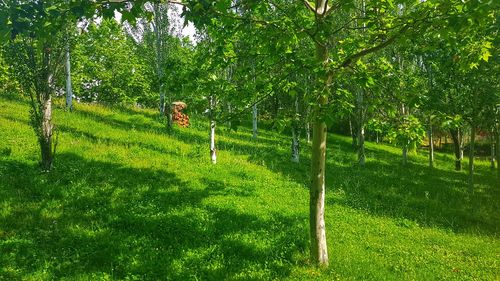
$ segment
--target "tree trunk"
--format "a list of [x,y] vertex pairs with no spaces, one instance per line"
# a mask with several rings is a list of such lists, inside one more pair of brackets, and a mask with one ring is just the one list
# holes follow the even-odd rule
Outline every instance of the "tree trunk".
[[210,99],[210,136],[209,134],[210,140],[210,152],[211,162],[216,165],[217,159],[216,150],[215,139],[215,135],[216,123],[214,113],[216,102],[215,97],[211,96]]
[[453,140],[454,147],[455,161],[455,170],[460,171],[462,168],[461,162],[462,158],[461,159],[462,152],[460,138],[458,129],[450,129],[450,134]]
[[365,164],[365,143],[364,120],[364,109],[363,92],[360,88],[357,92],[357,100],[356,98],[357,108],[357,134],[358,156],[358,162],[360,166],[364,166]]
[[464,158],[464,135],[459,129],[459,140],[460,156],[460,160],[463,160]]
[[299,136],[297,128],[294,126],[292,129],[292,156],[291,158],[292,162],[299,163],[300,159],[299,146]]
[[253,111],[252,109],[253,115],[252,113],[253,117],[252,119],[253,123],[253,135],[252,135],[255,140],[257,137],[257,127],[258,111],[257,106],[255,103],[253,106]]
[[490,158],[490,167],[493,171],[495,168],[495,144],[495,131],[493,130],[491,130],[490,135],[490,153],[491,151]]
[[308,121],[307,120],[305,124],[306,128],[305,129],[306,133],[306,137],[307,143],[311,143],[311,133],[310,122]]
[[[305,103],[302,101],[304,105],[305,109],[305,119],[304,117],[305,123],[304,125],[305,129],[306,139],[307,143],[311,143],[311,128],[309,119],[310,117],[310,109],[311,111],[310,105],[307,104],[307,102]],[[309,81],[309,77],[305,83],[306,84],[305,91],[305,97],[308,96],[309,96],[309,86],[308,88]]]
[[173,124],[172,120],[171,101],[167,103],[165,91],[164,78],[164,64],[162,52],[163,52],[163,41],[166,34],[164,34],[165,31],[162,25],[163,18],[165,11],[163,11],[160,3],[153,4],[154,12],[154,22],[153,26],[156,39],[157,73],[159,96],[159,108],[160,118],[167,117],[167,128],[171,129]]
[[[313,134],[311,168],[310,206],[310,237],[311,241],[310,246],[311,259],[313,263],[322,266],[328,266],[328,259],[325,224],[324,218],[325,208],[325,173],[326,151],[326,145],[327,129],[326,124],[321,117],[322,107],[326,105],[328,101],[326,95],[328,88],[327,88],[331,81],[326,81],[324,88],[318,97],[318,108],[314,115],[313,128]],[[323,63],[327,61],[328,55],[326,47],[316,43],[316,55],[319,62]],[[331,80],[330,76],[327,80]]]
[[66,109],[69,111],[73,110],[72,109],[72,101],[73,93],[72,88],[71,73],[70,52],[69,42],[66,42],[65,63],[66,84]]
[[497,175],[500,180],[500,131],[498,127],[497,128],[495,134],[495,139],[496,147],[495,151],[496,153],[497,171]]
[[434,162],[434,153],[433,136],[432,123],[431,116],[429,116],[429,128],[428,132],[429,144],[429,167],[431,167],[432,169]]
[[470,143],[469,152],[469,188],[472,194],[474,191],[474,159],[475,139],[475,129],[476,129],[474,124],[472,124],[471,127]]
[[229,117],[227,123],[228,128],[231,130],[232,128],[232,124],[231,120],[232,116],[232,107],[230,102],[229,101],[227,105],[228,109],[228,113]]
[[407,165],[408,161],[408,145],[406,142],[404,145],[403,143],[402,155],[403,161],[403,165]]
[[42,102],[40,111],[41,115],[40,126],[41,131],[38,136],[41,149],[41,166],[43,171],[49,171],[52,167],[54,156],[53,146],[52,141],[53,130],[52,117],[52,108],[51,97],[50,93],[45,95],[42,95],[44,99],[40,102]]
[[356,130],[353,125],[352,118],[352,116],[350,116],[349,119],[349,125],[350,133],[352,141],[351,142],[352,148],[356,149],[358,145],[357,141]]
[[376,144],[379,144],[379,133],[380,132],[376,131]]
[[297,94],[295,101],[295,117],[292,122],[292,146],[291,148],[292,152],[292,156],[291,158],[292,162],[299,163],[300,159],[300,124],[299,99]]

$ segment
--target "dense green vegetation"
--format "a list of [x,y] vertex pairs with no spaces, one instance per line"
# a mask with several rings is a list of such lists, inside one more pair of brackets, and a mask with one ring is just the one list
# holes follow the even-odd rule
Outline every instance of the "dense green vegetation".
[[[158,1],[0,0],[0,185],[1,199],[0,242],[7,255],[0,256],[2,279],[171,279],[175,280],[268,279],[498,279],[498,192],[500,173],[500,76],[498,49],[498,1],[456,0],[266,0],[170,0]],[[186,36],[184,26],[191,26],[191,36]]]
[[280,134],[261,129],[257,140],[251,139],[251,130],[244,127],[237,132],[221,129],[218,137],[219,159],[217,165],[211,165],[206,147],[208,124],[203,118],[193,118],[191,128],[174,128],[169,136],[154,111],[122,107],[76,104],[74,113],[65,112],[61,101],[55,105],[54,121],[58,132],[57,158],[50,173],[40,172],[38,147],[33,131],[28,124],[28,102],[4,93],[0,98],[0,266],[0,280],[261,280],[278,279],[301,280],[434,280],[494,280],[498,278],[500,199],[498,182],[487,161],[478,161],[476,169],[476,193],[467,193],[466,172],[454,171],[452,155],[436,153],[435,168],[428,168],[426,151],[410,154],[408,166],[401,165],[400,148],[367,142],[367,160],[364,168],[359,167],[349,137],[329,135],[326,211],[328,245],[331,252],[331,266],[327,269],[311,268],[308,251],[308,202],[307,175],[309,171],[310,147],[305,145],[300,164],[289,162],[289,140]]

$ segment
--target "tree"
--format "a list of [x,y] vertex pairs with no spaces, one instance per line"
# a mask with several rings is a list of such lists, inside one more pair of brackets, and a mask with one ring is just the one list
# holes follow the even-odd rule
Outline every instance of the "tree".
[[52,97],[55,87],[55,80],[61,69],[61,57],[65,46],[63,36],[62,36],[69,18],[63,11],[67,11],[69,7],[66,1],[1,1],[0,6],[0,34],[6,37],[10,36],[6,50],[8,63],[13,67],[15,75],[25,93],[29,95],[31,109],[30,113],[31,125],[35,130],[41,150],[41,166],[44,171],[50,170],[52,166],[57,142],[53,142],[54,127],[52,123]]
[[77,97],[84,101],[91,102],[98,102],[110,104],[126,103],[130,104],[149,99],[144,96],[150,94],[150,84],[145,62],[142,58],[135,55],[137,46],[134,40],[125,33],[122,26],[115,19],[105,19],[98,23],[90,23],[87,28],[76,40],[76,44],[73,50],[73,75],[75,87],[74,92]]

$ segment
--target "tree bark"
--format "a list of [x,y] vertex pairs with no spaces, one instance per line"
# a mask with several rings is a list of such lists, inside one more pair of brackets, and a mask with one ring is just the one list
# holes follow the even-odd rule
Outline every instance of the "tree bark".
[[472,124],[471,127],[470,138],[469,157],[469,188],[472,194],[474,191],[474,159],[475,139],[475,132],[476,128],[474,124]]
[[42,115],[41,123],[40,125],[41,131],[39,135],[39,142],[41,149],[41,166],[43,171],[49,171],[52,167],[54,156],[53,146],[52,141],[53,130],[52,117],[52,109],[51,94],[43,94],[44,98],[41,102],[41,109],[40,111]]
[[428,119],[429,125],[428,133],[429,143],[429,167],[431,167],[432,168],[434,164],[434,152],[433,137],[433,133],[431,116],[429,116],[429,121]]
[[72,89],[71,72],[70,50],[69,42],[66,42],[65,59],[65,64],[66,84],[66,110],[71,111],[73,106],[72,105],[72,101],[73,93]]
[[406,143],[404,144],[403,145],[402,151],[403,165],[407,165],[408,161],[408,144]]
[[306,128],[305,127],[306,135],[306,139],[307,143],[311,143],[311,133],[310,122],[308,121],[307,120],[305,124]]
[[[322,107],[326,105],[328,100],[326,96],[331,79],[329,76],[321,92],[318,97],[318,108],[314,115],[311,170],[310,205],[310,236],[311,240],[310,247],[311,259],[313,263],[322,266],[328,266],[328,259],[325,224],[324,216],[325,210],[325,173],[326,151],[326,145],[327,129],[326,124],[321,117],[321,113]],[[316,55],[319,62],[323,63],[327,61],[328,57],[328,53],[326,47],[316,43]]]
[[360,166],[364,166],[365,164],[365,143],[364,120],[364,101],[363,92],[360,88],[357,92],[357,103],[357,130],[358,128],[357,135],[358,157],[358,162]]
[[495,134],[495,141],[496,147],[495,151],[496,153],[497,171],[497,175],[500,180],[500,131],[497,126],[497,128]]
[[232,128],[232,124],[231,120],[232,116],[232,107],[230,102],[228,102],[228,105],[227,103],[229,117],[227,123],[227,125],[231,131]]
[[257,129],[258,111],[256,103],[255,105],[254,103],[252,113],[253,133],[252,137],[255,139],[257,138]]
[[209,134],[210,140],[210,155],[212,164],[216,164],[217,160],[216,150],[215,139],[215,135],[216,123],[214,113],[216,102],[215,97],[211,96],[210,99],[210,136]]
[[357,141],[356,130],[353,125],[352,118],[352,116],[350,116],[349,119],[349,126],[351,138],[351,144],[353,149],[356,149],[358,145]]
[[462,156],[461,158],[462,153],[461,144],[459,133],[460,131],[457,129],[450,129],[450,133],[453,141],[454,146],[455,162],[455,170],[460,171],[462,168],[462,163],[461,165]]
[[300,120],[299,115],[300,117],[299,106],[299,99],[297,94],[295,101],[295,118],[293,118],[292,125],[292,146],[291,148],[292,152],[292,156],[291,158],[292,162],[299,163],[300,159]]
[[295,163],[299,163],[300,162],[299,143],[299,136],[298,131],[296,127],[293,127],[292,130],[292,154],[291,161]]
[[162,4],[160,3],[153,4],[154,14],[154,22],[153,26],[156,39],[156,45],[157,67],[157,73],[159,96],[159,108],[160,118],[167,117],[166,124],[168,129],[171,129],[173,124],[172,119],[171,105],[171,101],[167,102],[165,90],[164,79],[164,62],[162,53],[163,51],[163,40],[166,35],[163,26],[161,26],[163,21],[168,20],[163,18],[164,14],[168,11],[163,10]]
[[490,167],[493,171],[495,168],[495,145],[496,147],[495,138],[495,131],[493,130],[491,130],[490,135],[490,153],[491,151],[490,158]]

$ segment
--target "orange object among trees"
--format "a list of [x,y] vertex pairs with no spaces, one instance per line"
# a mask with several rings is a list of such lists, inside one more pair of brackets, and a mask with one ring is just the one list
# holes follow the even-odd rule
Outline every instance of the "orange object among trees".
[[172,116],[172,121],[177,124],[181,127],[188,127],[190,124],[188,115],[181,112],[187,107],[186,103],[178,101],[179,102],[174,102],[171,104]]

